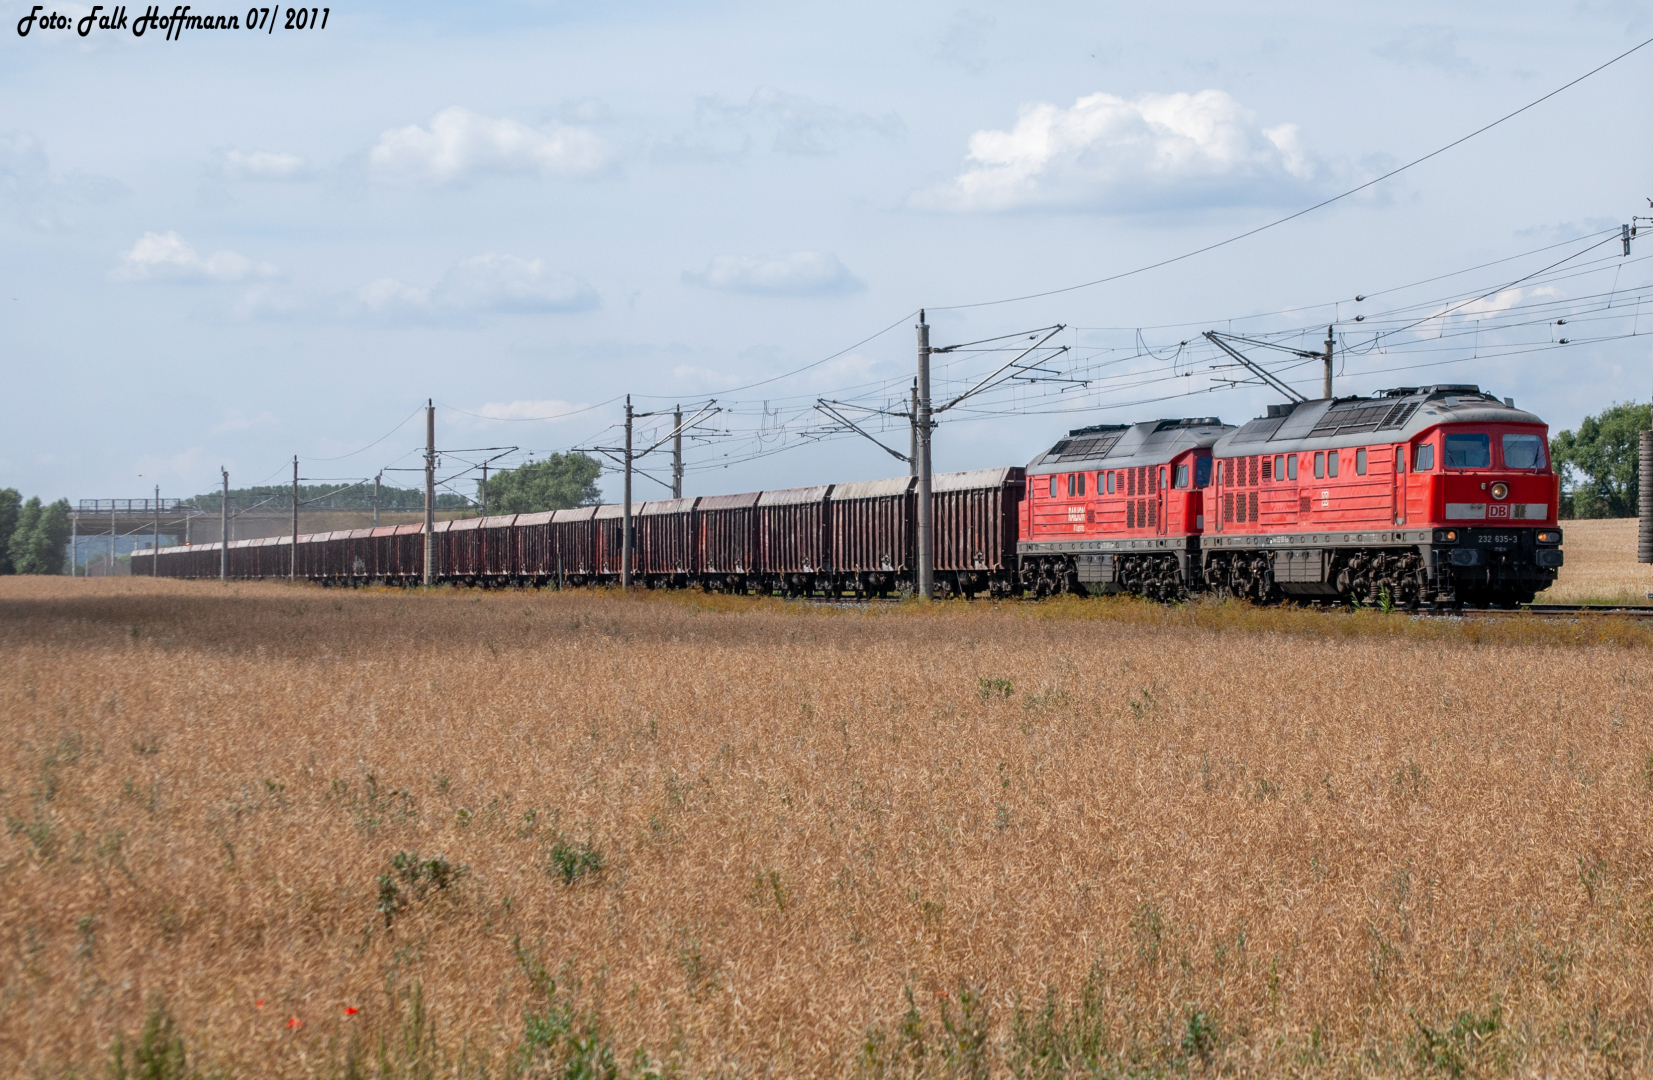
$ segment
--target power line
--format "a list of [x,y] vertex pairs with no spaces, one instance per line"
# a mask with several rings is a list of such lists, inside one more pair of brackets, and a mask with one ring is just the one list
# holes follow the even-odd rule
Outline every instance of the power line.
[[421,410],[417,408],[402,421],[383,436],[373,442],[368,444],[360,449],[347,454],[334,457],[325,457],[312,458],[308,460],[324,462],[343,460],[361,453],[381,443],[397,432]]

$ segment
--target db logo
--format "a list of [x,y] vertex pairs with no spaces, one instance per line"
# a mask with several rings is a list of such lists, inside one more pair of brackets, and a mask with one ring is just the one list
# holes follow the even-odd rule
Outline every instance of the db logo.
[[1508,519],[1510,516],[1510,507],[1506,504],[1492,504],[1487,507],[1487,517],[1490,519]]

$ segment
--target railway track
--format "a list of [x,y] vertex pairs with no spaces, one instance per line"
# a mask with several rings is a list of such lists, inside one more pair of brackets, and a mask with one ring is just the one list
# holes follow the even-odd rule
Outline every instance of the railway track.
[[1637,618],[1653,618],[1653,606],[1600,605],[1531,604],[1512,609],[1464,609],[1459,611],[1442,613],[1471,617],[1505,617],[1521,615],[1554,618],[1621,616]]
[[[1619,616],[1642,619],[1653,619],[1653,606],[1568,604],[1530,604],[1511,608],[1473,608],[1443,609],[1423,608],[1413,611],[1397,608],[1393,613],[1432,617],[1483,618],[1535,617],[1546,618],[1565,618]],[[815,605],[848,608],[867,605],[896,604],[902,602],[900,597],[875,598],[867,597],[809,597],[804,600]]]

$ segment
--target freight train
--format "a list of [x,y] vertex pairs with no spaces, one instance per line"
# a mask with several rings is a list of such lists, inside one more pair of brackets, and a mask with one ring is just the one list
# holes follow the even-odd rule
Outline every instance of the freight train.
[[[932,486],[936,592],[943,597],[1130,593],[1168,602],[1206,593],[1261,602],[1368,603],[1400,607],[1503,606],[1529,602],[1555,579],[1562,563],[1558,478],[1548,458],[1547,428],[1539,417],[1470,385],[1440,385],[1278,405],[1238,428],[1208,416],[1074,429],[1028,465],[935,475]],[[876,597],[909,592],[916,576],[916,481],[902,478],[641,503],[634,508],[633,578],[644,585],[792,596]],[[441,522],[435,528],[436,580],[470,585],[575,586],[618,582],[623,554],[623,507],[602,506]],[[230,542],[227,574],[239,579],[298,577],[327,584],[417,584],[424,576],[424,526],[412,525]],[[219,543],[135,552],[132,573],[212,579],[221,573]]]

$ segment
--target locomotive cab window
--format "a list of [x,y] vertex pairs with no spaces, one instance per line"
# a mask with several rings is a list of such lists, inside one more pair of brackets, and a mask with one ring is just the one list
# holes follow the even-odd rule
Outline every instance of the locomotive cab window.
[[1540,436],[1529,434],[1504,434],[1501,441],[1504,467],[1510,469],[1541,469],[1545,467],[1544,441]]
[[1164,490],[1167,485],[1167,469],[1161,466],[1158,471],[1158,485],[1159,489]]
[[1188,488],[1189,474],[1189,466],[1185,463],[1177,465],[1174,478],[1173,487],[1180,489]]
[[1204,457],[1196,459],[1194,482],[1196,487],[1205,488],[1211,483],[1212,467],[1212,459],[1208,457]]
[[1314,456],[1314,478],[1319,479],[1325,477],[1325,460],[1326,456],[1324,452],[1317,452]]
[[1416,446],[1414,456],[1414,472],[1427,472],[1432,470],[1434,466],[1434,448],[1433,444],[1424,443]]
[[1477,469],[1489,468],[1491,464],[1490,451],[1490,436],[1484,433],[1448,433],[1445,437],[1445,463],[1448,468]]
[[1355,471],[1357,475],[1366,475],[1368,466],[1368,452],[1366,448],[1360,448],[1356,450],[1355,461]]

